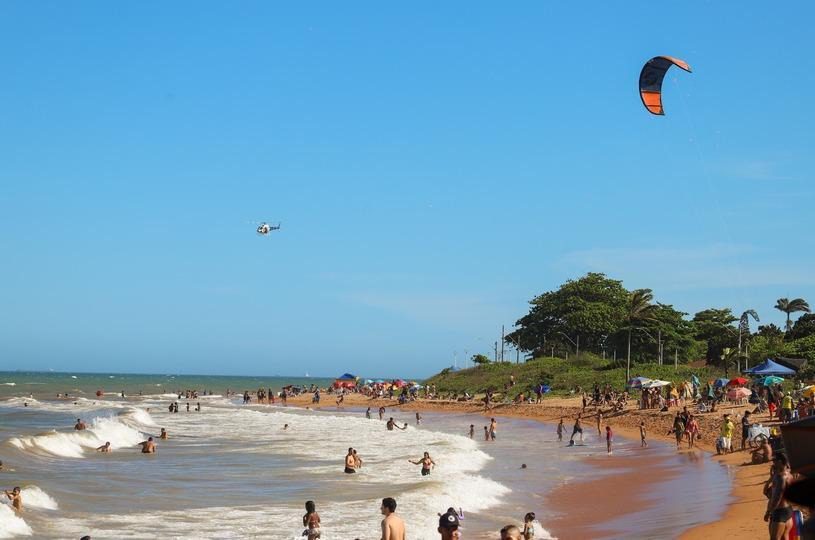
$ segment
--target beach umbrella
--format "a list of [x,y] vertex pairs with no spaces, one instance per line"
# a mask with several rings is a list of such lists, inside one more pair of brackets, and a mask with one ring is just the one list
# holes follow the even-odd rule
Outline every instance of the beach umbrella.
[[645,389],[651,388],[662,387],[670,385],[671,383],[666,381],[656,380],[651,380],[647,382],[642,384],[642,388],[647,388]]
[[785,379],[781,377],[775,376],[767,376],[763,378],[762,383],[765,386],[769,386],[782,383]]
[[628,380],[627,386],[631,388],[641,388],[643,384],[652,380],[645,377],[636,377]]
[[723,378],[718,378],[714,383],[714,387],[718,388],[727,386],[729,382],[729,379]]
[[731,379],[728,384],[732,386],[741,386],[745,385],[748,381],[748,380],[742,377],[737,377],[732,379]]
[[730,389],[727,393],[727,398],[734,401],[737,400],[747,398],[751,395],[751,391],[748,389],[743,387],[734,388]]

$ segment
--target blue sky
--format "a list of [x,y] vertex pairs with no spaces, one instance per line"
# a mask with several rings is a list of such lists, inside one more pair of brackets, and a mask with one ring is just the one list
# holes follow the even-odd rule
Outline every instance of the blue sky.
[[[476,352],[483,352],[527,310],[527,300],[587,271],[603,271],[631,288],[653,287],[657,299],[691,313],[707,307],[755,308],[765,323],[784,320],[772,307],[779,296],[815,298],[811,225],[813,150],[811,3],[686,2],[661,5],[633,2],[516,2],[509,6],[474,2],[355,3],[188,2],[131,4],[0,2],[3,83],[0,88],[0,360],[2,368],[251,374],[337,374],[349,370],[377,376],[424,376]],[[646,114],[635,89],[640,68],[649,57],[662,54],[684,58],[695,72],[670,71],[664,86],[665,118]],[[263,239],[255,235],[253,222],[283,221],[283,230]]]

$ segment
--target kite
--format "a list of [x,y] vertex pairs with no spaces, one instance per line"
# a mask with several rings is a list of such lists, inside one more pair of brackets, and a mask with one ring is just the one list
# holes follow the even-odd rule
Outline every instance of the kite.
[[691,72],[690,66],[682,60],[667,56],[658,56],[649,60],[642,68],[639,79],[639,85],[640,95],[644,106],[654,115],[664,115],[662,103],[662,83],[666,73],[669,68],[674,65],[688,72]]

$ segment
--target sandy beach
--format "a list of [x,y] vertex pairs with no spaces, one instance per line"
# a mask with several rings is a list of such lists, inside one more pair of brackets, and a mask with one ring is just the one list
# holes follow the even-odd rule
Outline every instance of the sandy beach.
[[[585,538],[597,526],[648,504],[653,494],[648,482],[639,481],[649,475],[677,474],[661,471],[659,459],[636,457],[615,457],[603,461],[604,473],[613,468],[612,474],[604,474],[596,479],[563,485],[548,495],[546,503],[564,517],[549,524],[551,532],[559,538]],[[729,538],[746,540],[764,537],[767,526],[762,519],[766,502],[760,489],[769,472],[769,465],[749,465],[750,453],[738,451],[728,455],[712,457],[731,469],[733,479],[730,502],[720,519],[693,527],[678,537],[685,539]],[[581,410],[580,398],[549,398],[538,404],[497,404],[485,413],[483,404],[422,399],[401,405],[394,399],[372,399],[359,394],[348,394],[343,402],[346,408],[371,408],[374,415],[380,406],[408,411],[465,413],[487,417],[496,416],[530,419],[555,424],[562,416],[569,435],[574,419]],[[649,441],[675,442],[673,437],[667,435],[677,409],[662,413],[656,410],[641,410],[629,407],[621,413],[604,415],[603,424],[611,425],[616,435],[639,441],[639,422],[645,422]],[[714,413],[697,414],[702,438],[697,444],[698,451],[715,454],[713,443],[719,432],[719,424],[724,413],[741,414],[747,406],[723,405]],[[335,408],[333,395],[324,395],[321,405],[314,406],[309,394],[288,399],[289,404],[301,407],[322,408]],[[584,430],[596,429],[595,410],[586,408]],[[579,521],[572,518],[576,510],[580,513]],[[587,459],[586,466],[598,465]],[[682,452],[688,452],[684,442]]]

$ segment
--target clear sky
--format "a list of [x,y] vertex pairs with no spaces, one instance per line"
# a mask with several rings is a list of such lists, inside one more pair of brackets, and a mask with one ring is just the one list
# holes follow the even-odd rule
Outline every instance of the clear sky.
[[[782,295],[815,301],[813,211],[813,4],[809,2],[511,2],[288,2],[5,2],[0,7],[0,369],[311,375],[423,376],[491,346],[527,309],[528,299],[588,271],[603,271],[629,288],[653,287],[657,299],[691,313],[708,307],[755,308],[764,323],[784,320],[772,306]],[[636,79],[645,60],[664,53],[687,60],[694,73],[671,69],[664,85],[665,117],[650,116],[640,104]],[[283,222],[282,230],[263,238],[254,233],[256,222]]]

